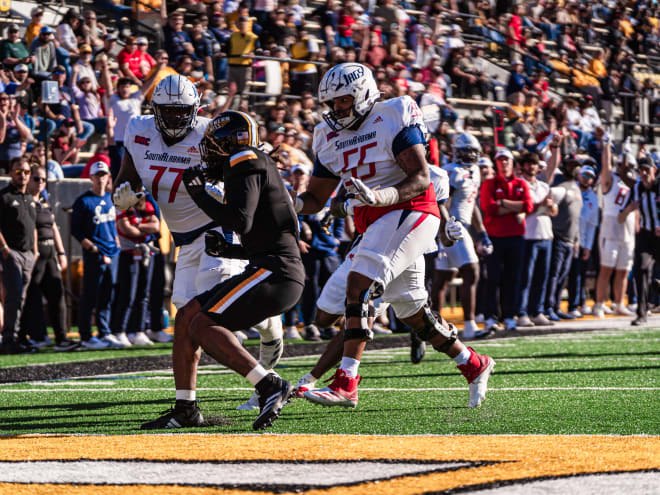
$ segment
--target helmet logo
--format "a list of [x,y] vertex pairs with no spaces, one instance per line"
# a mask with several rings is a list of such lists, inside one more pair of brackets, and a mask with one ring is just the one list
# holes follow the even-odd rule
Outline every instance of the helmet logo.
[[350,73],[346,74],[344,74],[345,84],[348,85],[353,82],[364,76],[364,68],[360,66],[358,68]]

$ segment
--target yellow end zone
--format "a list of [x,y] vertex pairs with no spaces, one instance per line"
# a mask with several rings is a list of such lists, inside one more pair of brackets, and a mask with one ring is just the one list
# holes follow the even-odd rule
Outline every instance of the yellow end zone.
[[[408,475],[373,483],[307,490],[305,494],[362,494],[366,491],[401,495],[432,491],[441,491],[469,485],[486,485],[500,481],[597,473],[654,470],[660,469],[660,437],[574,436],[415,436],[305,435],[225,435],[192,434],[186,435],[84,436],[27,436],[5,437],[0,440],[0,461],[92,460],[227,461],[261,460],[299,462],[326,460],[330,461],[384,459],[408,461],[486,461],[494,464],[465,467],[455,471]],[[25,494],[45,493],[74,495],[127,493],[146,494],[164,493],[177,494],[193,491],[200,494],[220,493],[251,494],[267,492],[215,488],[135,485],[127,486],[114,485],[26,484],[0,483],[0,493]]]

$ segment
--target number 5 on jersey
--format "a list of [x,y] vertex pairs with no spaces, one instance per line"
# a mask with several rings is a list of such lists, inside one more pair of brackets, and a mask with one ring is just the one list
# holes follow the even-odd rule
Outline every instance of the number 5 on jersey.
[[[355,178],[359,178],[361,181],[367,179],[375,175],[375,163],[364,164],[367,150],[377,146],[377,142],[370,142],[358,148],[353,148],[343,152],[344,167],[342,168],[342,172],[347,171],[350,167],[350,157],[354,154],[359,153],[357,165],[351,169],[351,175]],[[364,165],[368,168],[368,172],[362,175],[358,175],[358,168]]]
[[173,174],[177,176],[173,180],[168,200],[168,204],[174,202],[178,190],[182,181],[182,176],[185,170],[180,168],[152,165],[151,165],[149,170],[155,170],[156,172],[152,182],[151,192],[155,200],[159,202],[159,184],[165,173]]

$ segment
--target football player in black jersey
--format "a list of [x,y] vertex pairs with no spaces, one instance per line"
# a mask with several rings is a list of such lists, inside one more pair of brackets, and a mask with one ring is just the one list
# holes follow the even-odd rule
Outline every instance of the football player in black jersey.
[[[259,396],[260,412],[253,425],[254,429],[264,429],[272,424],[292,394],[293,386],[275,374],[267,372],[242,346],[232,332],[251,327],[269,317],[282,314],[296,304],[302,293],[305,275],[298,247],[298,223],[291,199],[272,159],[257,148],[256,124],[248,115],[241,112],[228,111],[221,114],[210,123],[200,146],[201,157],[206,166],[187,169],[183,175],[184,185],[196,204],[219,225],[240,234],[241,246],[225,246],[221,236],[207,235],[207,253],[225,257],[248,259],[249,263],[244,272],[195,297],[199,308],[192,320],[187,334],[183,336],[188,342],[175,339],[174,345],[188,346],[198,354],[203,349],[215,359],[243,376],[254,385]],[[160,418],[143,425],[143,429],[201,426],[205,423],[195,402],[177,400],[174,409]],[[206,192],[206,178],[223,180],[225,185],[224,205]]]

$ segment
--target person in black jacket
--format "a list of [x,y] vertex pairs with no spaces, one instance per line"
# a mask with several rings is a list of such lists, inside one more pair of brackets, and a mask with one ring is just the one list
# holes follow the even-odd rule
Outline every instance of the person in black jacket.
[[[298,223],[290,197],[271,158],[258,149],[257,125],[248,115],[241,112],[228,111],[222,113],[211,122],[200,145],[201,157],[207,168],[191,167],[183,173],[183,182],[190,196],[203,211],[221,226],[240,234],[241,246],[227,245],[222,237],[207,233],[206,252],[215,256],[248,259],[249,263],[244,272],[228,279],[196,297],[184,307],[195,313],[188,328],[175,334],[174,346],[188,349],[190,353],[189,373],[194,376],[202,348],[214,358],[243,376],[254,385],[259,396],[260,413],[252,425],[254,429],[263,429],[271,425],[293,393],[293,386],[273,373],[268,373],[240,344],[232,332],[253,326],[269,317],[281,314],[297,303],[303,290],[305,275],[298,247]],[[177,400],[173,411],[142,425],[143,429],[203,426],[204,420],[195,401]],[[225,186],[224,204],[208,194],[205,187],[207,179],[224,180]]]

